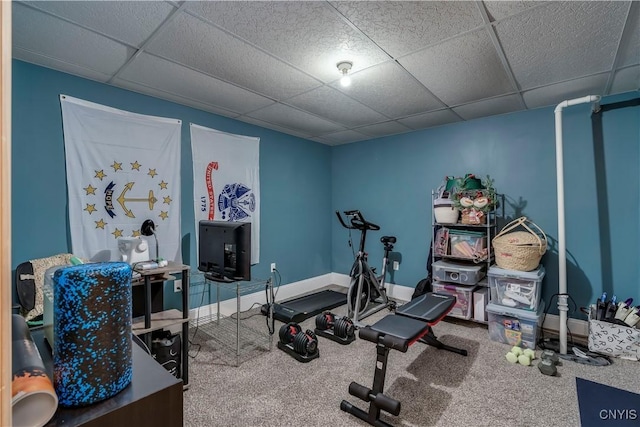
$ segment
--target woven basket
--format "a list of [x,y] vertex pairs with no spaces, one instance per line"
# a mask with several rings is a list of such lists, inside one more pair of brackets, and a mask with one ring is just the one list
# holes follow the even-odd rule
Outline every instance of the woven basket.
[[[501,268],[522,271],[530,271],[535,270],[538,266],[542,257],[547,249],[547,238],[545,233],[534,223],[523,216],[509,223],[493,238],[492,243],[494,248],[496,264]],[[527,230],[525,231],[511,231],[520,226]],[[536,230],[535,232],[528,224],[532,225]]]

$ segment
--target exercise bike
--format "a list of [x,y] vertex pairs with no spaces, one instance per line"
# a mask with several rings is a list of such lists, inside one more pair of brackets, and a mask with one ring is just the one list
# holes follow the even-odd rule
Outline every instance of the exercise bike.
[[388,257],[396,242],[396,236],[383,236],[380,240],[384,246],[384,252],[381,276],[376,276],[374,269],[369,267],[365,250],[366,235],[367,231],[376,231],[381,230],[379,226],[365,220],[360,211],[356,210],[344,211],[344,215],[349,219],[347,224],[338,210],[336,214],[342,226],[350,230],[355,229],[361,232],[359,248],[350,272],[351,279],[347,295],[348,316],[353,322],[356,327],[362,327],[361,320],[385,308],[395,309],[396,304],[388,298],[385,286],[385,277],[387,269]]

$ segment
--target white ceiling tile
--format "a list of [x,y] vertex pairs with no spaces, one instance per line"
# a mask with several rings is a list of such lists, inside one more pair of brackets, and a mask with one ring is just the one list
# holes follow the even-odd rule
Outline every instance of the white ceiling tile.
[[515,1],[506,1],[502,0],[494,1],[485,1],[481,2],[486,6],[487,11],[492,22],[497,21],[522,12],[534,7],[544,4],[544,2],[538,1],[523,0]]
[[[72,24],[67,23],[44,13],[27,7],[16,2],[13,6],[12,22],[13,36],[13,45],[26,51],[92,70],[104,74],[111,74],[116,72],[128,59],[135,51],[122,44]],[[38,32],[32,29],[38,27]]]
[[407,132],[413,130],[408,127],[402,124],[395,121],[387,121],[389,122],[380,123],[372,125],[362,127],[355,129],[360,133],[374,137],[379,137]]
[[337,145],[339,144],[335,144],[330,141],[325,139],[322,137],[311,137],[307,139],[309,140],[320,143],[325,145],[334,146],[332,145]]
[[349,143],[359,141],[370,139],[371,137],[358,132],[353,130],[347,130],[345,131],[330,133],[326,134],[319,138],[326,143],[332,145],[336,145]]
[[480,101],[460,106],[453,108],[454,111],[465,120],[470,120],[476,118],[502,114],[523,110],[525,109],[520,100],[520,95],[507,95],[509,96],[504,96]]
[[273,103],[274,101],[185,67],[148,54],[141,54],[120,73],[119,77],[167,92],[196,100],[208,105],[221,107],[241,114],[261,108]]
[[318,86],[320,82],[291,67],[236,38],[192,16],[184,14],[175,18],[150,44],[147,51],[186,65],[226,81],[233,81],[240,86],[276,99],[285,99]]
[[387,120],[384,116],[378,113],[338,91],[330,87],[324,86],[287,100],[287,103],[309,112],[329,119],[342,124],[352,127],[379,122]]
[[529,109],[556,105],[563,101],[585,96],[590,95],[603,95],[603,91],[607,81],[608,74],[601,74],[555,84],[527,91],[523,93],[524,100]]
[[579,77],[611,69],[628,6],[626,2],[599,2],[568,1],[564,2],[550,2],[527,13],[518,15],[500,22],[496,26],[496,31],[516,79],[523,89]]
[[308,133],[290,129],[285,127],[279,126],[271,122],[265,121],[250,117],[246,116],[240,116],[238,120],[251,124],[283,133],[306,139],[310,139],[311,135]]
[[246,115],[263,121],[267,121],[286,128],[299,131],[313,136],[335,131],[344,130],[344,127],[310,114],[282,104],[275,104]]
[[475,3],[470,1],[348,1],[350,2],[331,2],[341,13],[388,53],[395,58],[482,25],[483,21]]
[[18,48],[13,48],[12,53],[14,58],[20,60],[69,74],[96,81],[105,83],[111,78],[111,74],[106,74],[79,66],[60,61],[56,59],[38,54]]
[[[492,43],[486,29],[482,29],[442,43],[429,48],[399,59],[400,63],[436,96],[446,104],[451,106],[515,91],[511,84]],[[455,55],[450,54],[455,51]]]
[[168,100],[176,103],[223,116],[233,118],[237,118],[240,114],[216,106],[200,102],[196,100],[167,92],[130,81],[120,79],[116,79],[111,83],[115,86],[132,91],[162,99]]
[[190,13],[194,13],[256,45],[325,82],[331,82],[340,77],[336,65],[339,61],[348,60],[353,62],[353,72],[390,59],[381,49],[349,25],[324,2],[313,1],[309,2],[216,2],[188,2],[187,9]]
[[[414,1],[350,1],[346,2],[312,1],[187,1],[141,1],[13,2],[13,58],[119,87],[307,139],[333,145],[456,122],[460,120],[521,110],[523,98],[532,109],[588,94],[612,94],[637,90],[640,85],[640,2],[618,1]],[[353,60],[352,87],[339,87],[336,63],[340,60]],[[495,53],[490,28],[495,28],[505,58]],[[516,89],[502,64],[505,59],[519,84]],[[490,27],[481,19],[485,9],[494,24]],[[145,51],[134,54],[133,45],[144,46]],[[526,91],[519,99],[515,89]]]
[[390,118],[400,118],[440,108],[444,105],[435,98],[416,80],[394,62],[389,62],[375,66],[352,75],[352,84],[346,88],[341,87],[339,83],[333,84],[335,88],[366,105]]
[[635,91],[640,90],[640,66],[634,66],[626,68],[616,71],[610,92],[612,94],[621,93],[631,91]]
[[417,130],[432,127],[461,121],[460,117],[459,117],[449,109],[445,110],[440,110],[417,115],[397,120],[399,122],[415,130]]
[[619,56],[617,66],[622,67],[632,65],[640,64],[640,4],[636,2],[630,11],[629,17],[625,27],[625,32],[618,55]]
[[79,24],[134,46],[139,47],[175,9],[172,5],[166,2],[151,1],[38,1],[29,4],[41,9]]

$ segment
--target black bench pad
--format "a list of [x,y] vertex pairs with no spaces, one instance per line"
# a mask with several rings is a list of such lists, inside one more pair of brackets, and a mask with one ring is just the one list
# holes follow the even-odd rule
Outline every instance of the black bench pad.
[[407,317],[388,315],[378,321],[373,325],[360,329],[359,336],[362,339],[381,344],[405,353],[410,345],[429,331],[430,326],[425,322]]
[[416,298],[396,309],[396,315],[404,316],[419,320],[426,322],[430,325],[437,323],[452,309],[456,302],[456,298],[451,295],[432,293],[426,293]]

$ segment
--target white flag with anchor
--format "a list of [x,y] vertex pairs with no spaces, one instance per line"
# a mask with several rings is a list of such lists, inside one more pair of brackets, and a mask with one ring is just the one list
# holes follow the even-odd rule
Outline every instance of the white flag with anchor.
[[251,264],[259,264],[260,244],[260,197],[259,174],[259,138],[232,134],[192,124],[190,125],[194,178],[194,205],[196,228],[199,220],[212,220],[246,222],[251,222]]
[[74,255],[94,260],[119,260],[120,256],[117,243],[119,237],[140,236],[142,223],[146,220],[153,220],[159,249],[156,255],[154,236],[149,239],[150,258],[160,257],[172,261],[181,262],[180,205],[180,164],[181,120],[136,114],[62,95],[60,95],[64,133],[69,214],[72,251]]

